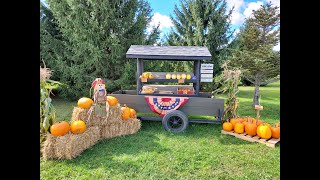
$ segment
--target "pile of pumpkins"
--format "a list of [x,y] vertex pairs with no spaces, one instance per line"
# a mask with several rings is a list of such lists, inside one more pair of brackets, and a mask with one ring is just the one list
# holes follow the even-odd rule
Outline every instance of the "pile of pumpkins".
[[[55,136],[62,136],[66,134],[70,131],[74,134],[81,134],[85,132],[86,130],[86,125],[84,121],[80,120],[76,120],[71,122],[71,124],[67,123],[69,122],[63,121],[57,122],[50,126],[50,133]],[[135,118],[137,117],[136,112],[134,109],[130,108],[125,105],[124,107],[121,107],[122,115],[122,120],[127,120],[130,118]],[[86,109],[90,108],[93,104],[94,103],[92,99],[87,97],[83,97],[79,99],[77,103],[78,107],[85,109]],[[107,96],[107,101],[110,106],[114,106],[118,104],[118,99],[112,96]]]
[[84,121],[80,120],[74,120],[76,121],[72,121],[70,125],[69,124],[68,122],[64,121],[57,122],[53,124],[50,128],[50,133],[55,136],[63,136],[69,132],[70,131],[74,134],[81,134],[85,132],[86,130],[86,125]]
[[267,123],[264,123],[260,120],[257,121],[255,118],[249,117],[245,117],[243,118],[234,118],[232,119],[228,122],[224,122],[223,125],[223,130],[228,131],[232,131],[233,129],[235,133],[241,134],[245,132],[250,136],[254,136],[258,135],[260,138],[265,139],[270,139],[271,137],[276,139],[280,138],[280,123],[275,123],[274,127]]
[[150,72],[144,72],[144,74],[143,72],[141,76],[140,74],[140,78],[154,79],[155,78],[154,75]]
[[[122,115],[122,119],[124,120],[128,120],[130,118],[135,118],[137,117],[136,112],[133,108],[130,108],[125,105],[123,106],[125,107],[121,107]],[[83,97],[79,99],[77,104],[78,106],[79,107],[85,109],[90,108],[94,102],[93,101],[91,98]],[[113,96],[107,96],[107,101],[110,107],[111,106],[116,106],[118,103],[118,99]]]
[[167,75],[166,73],[166,79],[188,79],[188,80],[192,78],[190,74],[172,74],[168,73]]

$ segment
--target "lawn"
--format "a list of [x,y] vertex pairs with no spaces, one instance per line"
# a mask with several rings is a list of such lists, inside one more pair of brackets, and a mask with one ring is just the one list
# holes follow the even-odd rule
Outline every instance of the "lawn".
[[[271,148],[259,143],[252,143],[227,135],[221,135],[221,125],[207,124],[191,124],[185,133],[173,134],[168,132],[163,129],[161,122],[142,122],[142,126],[140,131],[133,135],[122,137],[118,137],[108,140],[101,141],[90,149],[86,150],[78,157],[73,160],[55,161],[44,161],[40,158],[40,166],[41,170],[40,175],[41,179],[156,179],[280,179],[280,145],[275,148]],[[272,124],[279,121],[280,117],[280,82],[276,82],[265,87],[260,87],[261,97],[261,105],[265,107],[261,113],[261,120]],[[254,87],[240,87],[239,99],[240,103],[239,112],[240,116],[255,116],[255,112],[251,106]],[[59,99],[54,99],[53,102],[57,110],[58,120],[69,120],[71,116],[72,110],[77,102],[69,102]]]

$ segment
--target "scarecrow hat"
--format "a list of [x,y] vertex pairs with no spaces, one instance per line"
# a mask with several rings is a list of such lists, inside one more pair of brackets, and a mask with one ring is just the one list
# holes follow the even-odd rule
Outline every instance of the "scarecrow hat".
[[97,78],[93,81],[91,86],[94,87],[95,87],[97,83],[100,84],[105,84],[105,83],[101,78]]

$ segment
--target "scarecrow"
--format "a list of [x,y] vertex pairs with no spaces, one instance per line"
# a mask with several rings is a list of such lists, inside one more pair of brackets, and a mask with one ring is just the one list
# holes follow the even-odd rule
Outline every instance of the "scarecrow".
[[[90,114],[89,117],[89,119],[93,110],[94,110],[96,115],[104,116],[108,114],[109,109],[109,105],[107,99],[107,93],[105,83],[101,78],[97,78],[91,83],[90,93],[91,95],[91,91],[92,87],[94,89],[93,94],[94,103],[92,107],[90,109],[88,113]],[[103,105],[105,105],[106,106],[104,110]]]

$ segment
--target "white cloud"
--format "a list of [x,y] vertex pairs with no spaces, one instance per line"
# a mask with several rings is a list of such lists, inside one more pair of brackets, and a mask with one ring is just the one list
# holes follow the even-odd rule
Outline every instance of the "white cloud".
[[164,28],[169,28],[173,26],[173,24],[170,18],[170,17],[163,15],[159,14],[161,13],[156,12],[152,18],[152,19],[148,26],[147,30],[148,32],[153,28],[151,27],[155,27],[160,23],[159,29],[162,30]]
[[265,0],[265,2],[271,2],[272,4],[277,6],[280,7],[280,0]]
[[233,12],[232,15],[231,20],[231,24],[235,25],[239,25],[243,23],[245,19],[243,15],[244,14],[242,14],[239,12]]
[[228,9],[230,10],[233,6],[234,7],[233,14],[232,12],[231,19],[231,23],[234,25],[239,25],[243,23],[244,21],[244,17],[242,13],[241,14],[241,9],[244,5],[244,0],[226,0]]
[[227,4],[227,6],[231,9],[234,5],[234,11],[239,12],[240,12],[241,8],[244,4],[244,0],[226,0]]
[[274,46],[273,49],[273,50],[278,51],[280,51],[280,43],[279,41],[278,45]]
[[262,1],[258,1],[256,2],[250,2],[247,7],[244,11],[244,13],[243,13],[246,18],[249,18],[251,15],[254,9],[255,10],[256,10],[260,8],[263,3]]

